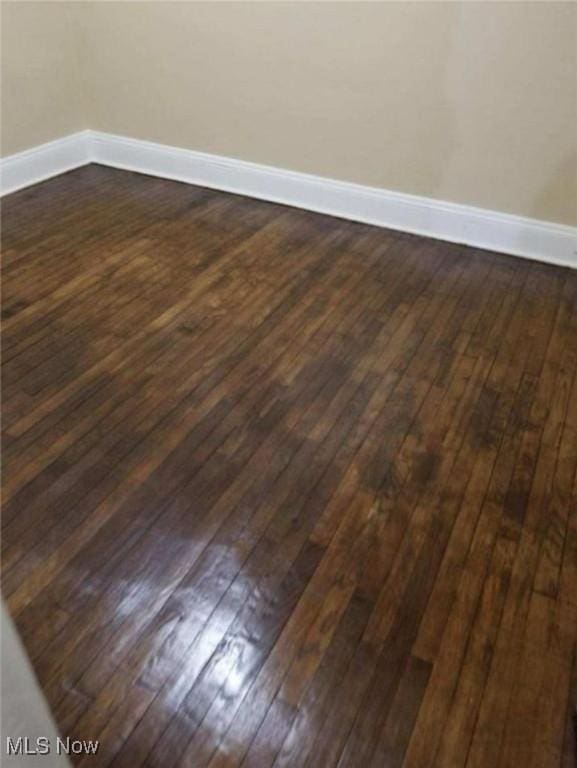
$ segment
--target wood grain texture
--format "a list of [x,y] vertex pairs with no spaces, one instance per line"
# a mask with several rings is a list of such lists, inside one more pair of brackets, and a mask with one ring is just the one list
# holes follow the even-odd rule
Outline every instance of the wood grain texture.
[[573,766],[575,762],[577,639],[577,273],[135,174],[88,165],[3,200],[3,591],[60,727],[67,736],[101,741],[97,755],[75,761],[82,765],[214,768],[399,767]]

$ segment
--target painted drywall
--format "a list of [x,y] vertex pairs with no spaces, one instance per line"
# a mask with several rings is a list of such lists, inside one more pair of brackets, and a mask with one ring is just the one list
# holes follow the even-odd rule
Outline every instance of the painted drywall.
[[87,111],[79,66],[77,25],[72,22],[71,4],[56,2],[4,2],[0,3],[1,39],[0,65],[1,83],[1,122],[0,143],[3,157],[70,134],[86,127]]
[[[3,602],[0,600],[0,699],[2,703],[0,710],[0,764],[6,768],[71,768],[71,764],[65,755],[59,754],[57,742],[59,735],[15,627]],[[19,738],[28,738],[30,745],[35,748],[37,738],[48,739],[50,755],[15,755],[9,751],[9,738],[11,745],[17,745]]]
[[577,4],[570,2],[81,2],[71,4],[88,98],[86,123],[93,129],[398,191],[571,225],[577,224]]

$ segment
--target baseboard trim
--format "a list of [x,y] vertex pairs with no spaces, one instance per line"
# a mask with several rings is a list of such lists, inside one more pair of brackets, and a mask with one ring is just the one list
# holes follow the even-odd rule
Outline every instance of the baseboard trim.
[[83,164],[91,162],[297,207],[329,215],[562,266],[577,268],[577,228],[508,214],[355,184],[121,136],[93,131],[86,131],[2,160],[2,193],[15,190]]
[[0,195],[5,195],[48,179],[91,162],[91,132],[86,130],[40,145],[28,150],[3,158],[0,162]]

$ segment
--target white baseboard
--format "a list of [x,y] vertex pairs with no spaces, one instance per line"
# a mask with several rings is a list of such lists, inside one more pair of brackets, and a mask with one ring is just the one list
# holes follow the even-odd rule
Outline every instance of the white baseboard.
[[4,158],[0,162],[0,194],[4,195],[40,182],[91,162],[90,151],[90,131],[86,130],[62,138]]
[[[82,164],[78,159],[84,152],[85,162],[91,162],[289,205],[351,220],[559,265],[577,268],[577,228],[438,200],[399,193],[228,158],[95,131],[87,131],[60,141],[70,142],[76,153],[75,164],[46,174],[44,178]],[[30,184],[40,180],[42,168],[34,175],[30,170],[38,153],[43,160],[44,168],[53,169],[56,163],[49,163],[46,153],[54,143],[2,160],[2,166],[25,162]],[[11,191],[27,184],[13,185],[5,191]],[[2,191],[7,186],[3,178]]]

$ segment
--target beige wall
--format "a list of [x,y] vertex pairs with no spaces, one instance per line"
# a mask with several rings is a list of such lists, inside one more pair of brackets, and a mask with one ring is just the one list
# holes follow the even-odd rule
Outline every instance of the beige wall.
[[[167,2],[90,2],[74,4],[73,15],[81,37],[82,71],[88,85],[87,122],[92,128],[360,183],[564,223],[577,224],[577,4],[570,2],[350,2],[225,3]],[[37,116],[49,111],[45,101],[33,107]],[[11,119],[10,131],[17,131],[21,117]]]
[[0,6],[1,34],[1,141],[2,155],[8,155],[63,136],[87,127],[87,117],[84,103],[79,68],[78,39],[73,28],[70,4],[57,2],[2,2]]

